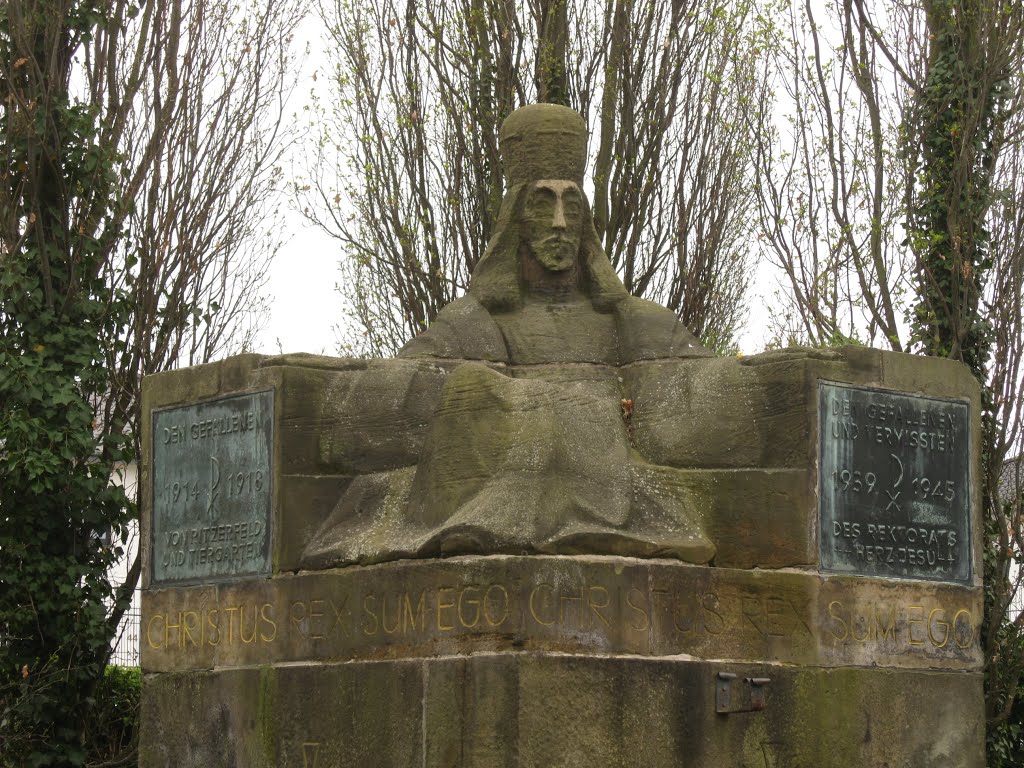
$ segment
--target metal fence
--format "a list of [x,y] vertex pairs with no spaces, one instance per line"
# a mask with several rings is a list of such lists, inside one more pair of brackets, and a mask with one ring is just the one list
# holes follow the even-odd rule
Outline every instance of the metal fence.
[[138,589],[133,596],[131,607],[124,615],[112,642],[113,650],[109,663],[116,666],[129,667],[139,667],[140,637],[140,628],[141,616]]
[[[1015,620],[1024,610],[1024,591],[1017,589],[1011,602],[1007,613],[1009,620]],[[1019,571],[1019,569],[1014,569],[1015,571]],[[1015,578],[1017,574],[1013,574]]]
[[[1018,456],[1004,462],[1000,475],[998,487],[999,500],[1001,504],[1008,504],[1012,505],[1021,504],[1021,500],[1024,495],[1024,458]],[[1024,610],[1024,590],[1021,586],[1021,567],[1018,561],[1010,564],[1010,571],[1009,575],[1011,584],[1016,585],[1013,597],[1007,611],[1008,619],[1015,620]],[[1010,515],[1016,514],[1012,509]]]
[[[123,616],[111,642],[112,651],[109,663],[116,666],[129,667],[138,667],[140,663],[140,592],[137,588],[133,593],[130,606]],[[112,586],[115,590],[121,587],[127,579],[138,550],[138,521],[133,521],[128,525],[127,536],[123,541],[124,552],[120,561],[114,565],[108,575]],[[133,488],[134,482],[134,464],[128,471],[129,483]]]

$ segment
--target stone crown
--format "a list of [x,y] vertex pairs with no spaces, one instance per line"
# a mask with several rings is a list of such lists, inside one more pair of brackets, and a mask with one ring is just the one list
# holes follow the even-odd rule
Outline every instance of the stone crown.
[[499,136],[506,183],[510,187],[543,179],[571,180],[582,186],[587,156],[587,130],[583,118],[571,108],[553,104],[533,104],[521,108],[508,115],[500,129]]

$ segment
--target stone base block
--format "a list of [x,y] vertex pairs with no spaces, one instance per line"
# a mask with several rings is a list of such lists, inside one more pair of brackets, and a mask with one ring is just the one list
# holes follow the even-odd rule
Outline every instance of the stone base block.
[[[672,659],[503,653],[458,657],[285,665],[148,675],[145,681],[140,765],[330,768],[466,767],[597,768],[607,766],[655,768],[852,768],[979,768],[984,765],[982,718],[963,714],[981,711],[982,680],[977,672],[809,668]],[[723,713],[716,692],[722,673],[734,674],[732,706],[742,708],[749,699],[746,678],[766,678],[764,710]]]

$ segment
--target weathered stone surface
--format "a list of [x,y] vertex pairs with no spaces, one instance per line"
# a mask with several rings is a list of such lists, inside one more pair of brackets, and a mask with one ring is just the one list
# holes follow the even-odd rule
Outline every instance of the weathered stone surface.
[[317,369],[331,371],[356,371],[365,370],[373,361],[373,359],[345,357],[336,357],[304,353],[288,353],[284,354],[261,357],[260,368],[276,368],[280,367]]
[[148,676],[144,679],[139,764],[148,768],[188,766],[247,768],[348,768],[422,766],[421,693],[422,668],[420,663],[370,664],[357,666],[333,665],[281,669],[266,667],[212,673]]
[[[195,391],[205,396],[230,394],[221,387],[226,378],[246,391],[271,385],[277,392],[279,420],[274,484],[291,492],[274,492],[281,534],[275,546],[275,566],[288,571],[302,564],[322,566],[446,552],[481,552],[507,534],[494,551],[530,551],[515,538],[514,518],[523,518],[524,494],[538,497],[539,530],[552,530],[559,518],[550,507],[587,509],[578,499],[601,498],[606,521],[622,520],[627,497],[633,522],[600,545],[660,529],[656,522],[674,519],[699,526],[715,548],[715,564],[728,567],[786,567],[817,563],[814,535],[815,478],[804,468],[816,458],[816,387],[819,380],[925,388],[924,394],[947,396],[952,386],[965,385],[976,415],[977,390],[954,363],[903,356],[883,370],[881,353],[848,347],[823,359],[807,353],[777,353],[753,358],[648,362],[624,367],[581,364],[514,366],[505,370],[515,382],[494,371],[458,375],[479,385],[478,398],[463,385],[451,389],[452,407],[441,407],[441,392],[458,362],[441,366],[425,361],[340,361],[333,368],[325,358],[247,358],[200,369]],[[520,418],[549,413],[533,425],[534,445],[545,449],[528,460],[547,455],[555,485],[581,488],[582,496],[517,485],[512,492],[482,492],[511,481],[515,453],[501,448],[504,432],[494,426]],[[147,379],[147,407],[193,400],[180,371]],[[478,521],[448,536],[445,524],[468,499],[481,511]],[[645,499],[652,496],[683,513],[644,515]],[[585,549],[564,534],[558,546],[537,545],[533,551],[573,552]],[[344,544],[329,556],[329,529],[338,525]],[[315,558],[301,554],[318,530],[324,539]],[[655,545],[603,550],[635,554],[664,552]],[[505,405],[495,411],[491,381],[501,381]],[[928,368],[934,380],[913,373],[917,361]],[[621,399],[633,401],[628,418],[619,413]],[[529,463],[517,471],[520,478],[540,470]],[[376,520],[376,533],[354,542],[352,531],[369,534]],[[579,394],[575,407],[561,407],[571,395]],[[418,496],[413,500],[411,478],[417,475]],[[537,381],[515,392],[516,381]],[[470,415],[482,419],[476,427],[467,426]],[[659,492],[646,494],[654,477]],[[144,488],[151,478],[143,462]],[[972,487],[975,522],[979,507]]]
[[636,300],[620,303],[615,315],[619,349],[619,366],[639,361],[672,358],[711,358],[711,353],[701,347],[691,333],[675,315],[656,303],[644,300]]
[[[528,654],[495,654],[416,661],[388,661],[170,674],[145,677],[140,760],[143,766],[335,766],[496,768],[510,766],[701,768],[784,766],[788,768],[848,768],[852,766],[888,766],[892,768],[982,768],[981,675],[944,672],[904,672],[864,669],[796,669],[778,666],[628,658],[571,657]],[[729,714],[715,713],[717,672],[735,673],[737,686],[750,677],[770,677],[764,711]]]
[[891,352],[887,352],[880,355],[879,361],[882,369],[882,384],[887,387],[912,392],[917,392],[942,397],[963,397],[978,402],[980,397],[980,385],[967,367],[950,359]]
[[429,334],[422,334],[409,341],[402,349],[401,356],[411,358],[425,357],[464,360],[476,360],[500,363],[509,363],[508,351],[501,333],[485,309],[474,297],[466,295],[448,304],[440,311],[431,324]]
[[541,103],[516,110],[503,124],[500,143],[507,182],[494,233],[481,260],[474,269],[467,296],[440,313],[436,322],[400,352],[402,356],[509,362],[514,365],[585,363],[621,365],[639,360],[709,356],[669,309],[632,297],[614,271],[602,247],[581,185],[586,155],[586,127],[580,115],[564,107]]
[[302,554],[308,543],[330,515],[335,506],[353,480],[352,476],[336,475],[316,475],[282,474],[278,480],[280,488],[275,557],[274,566],[275,571],[294,571],[300,567]]
[[258,354],[242,354],[222,361],[171,371],[148,377],[144,400],[144,407],[151,409],[210,399],[218,396],[251,388],[250,377],[266,357]]
[[940,397],[965,397],[975,404],[977,387],[964,367],[953,362],[847,346],[837,351],[795,349],[772,352],[740,359],[719,359],[639,365],[624,369],[626,396],[634,400],[633,420],[638,447],[651,462],[676,466],[701,467],[803,467],[815,459],[810,435],[816,421],[817,381],[824,380],[868,386],[877,386]]
[[143,668],[150,672],[314,661],[433,656],[526,650],[575,654],[674,656],[830,666],[980,670],[979,630],[981,601],[975,590],[946,584],[872,581],[842,575],[823,579],[812,573],[734,570],[691,566],[669,560],[563,557],[483,557],[395,564],[308,573],[255,582],[147,591],[143,597]]
[[495,314],[494,320],[501,332],[509,352],[509,359],[519,365],[530,365],[550,363],[591,363],[617,365],[619,356],[616,332],[616,320],[613,315],[595,312],[588,300],[557,302],[526,302],[518,312]]
[[634,469],[634,490],[639,495],[647,476],[658,480],[647,493],[676,499],[701,521],[706,535],[715,546],[714,566],[727,568],[760,568],[813,567],[819,557],[813,545],[814,501],[810,472],[790,469],[683,469],[651,465],[642,468],[637,465]]
[[402,361],[377,361],[342,391],[330,387],[324,394],[324,423],[320,433],[322,462],[337,471],[359,473],[385,470],[415,464],[419,457],[421,446],[446,379],[446,370],[435,365]]
[[503,164],[504,176],[509,186],[544,179],[566,179],[578,184],[583,184],[583,172],[586,166],[588,141],[586,124],[579,114],[558,105],[545,103],[529,105],[510,114],[501,125],[499,135]]
[[410,524],[407,516],[415,468],[411,467],[399,470],[366,474],[355,477],[322,525],[316,528],[297,552],[297,566],[304,569],[327,568],[345,562],[371,563],[383,560],[415,557],[430,537],[430,529]]
[[742,365],[735,359],[722,358],[689,362],[683,366],[675,362],[633,366],[625,370],[628,397],[634,401],[633,418],[637,447],[651,462],[680,467],[765,467],[806,467],[810,457],[808,441],[813,400],[808,398],[805,385],[806,365],[801,361],[789,361],[774,365],[756,366]]
[[[308,546],[305,567],[324,567],[354,562],[370,563],[403,557],[448,554],[527,553],[563,554],[593,551],[626,555],[669,556],[692,562],[707,562],[715,551],[701,528],[700,504],[672,492],[678,487],[633,456],[616,381],[549,382],[538,379],[514,379],[477,364],[463,364],[449,374],[422,451],[411,488],[396,485],[400,478],[368,478],[352,483],[335,512]],[[407,498],[407,509],[403,517],[400,503]]]
[[301,366],[265,366],[254,379],[274,383],[281,392],[281,434],[284,470],[291,473],[348,475],[396,468],[416,463],[425,433],[446,377],[445,369],[433,363],[389,360],[369,362],[359,369],[334,370]]

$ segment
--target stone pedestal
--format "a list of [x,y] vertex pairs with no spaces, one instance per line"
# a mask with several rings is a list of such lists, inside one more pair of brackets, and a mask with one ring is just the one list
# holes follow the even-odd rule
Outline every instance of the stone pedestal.
[[[144,678],[140,766],[158,766],[669,766],[778,768],[983,766],[980,552],[977,487],[978,390],[966,370],[952,363],[852,348],[822,359],[789,356],[640,364],[621,370],[621,395],[634,403],[627,425],[632,443],[686,500],[716,548],[711,564],[591,554],[457,556],[311,570],[304,566],[303,550],[356,476],[415,463],[449,366],[415,361],[342,361],[308,357],[246,357],[151,378],[144,389],[143,538],[145,543],[142,642]],[[818,500],[843,485],[842,466],[823,478],[822,430],[845,425],[884,446],[889,410],[845,413],[824,383],[957,401],[966,421],[929,425],[928,402],[900,414],[901,428],[966,445],[968,481],[929,476],[925,459],[916,478],[870,469],[872,493],[911,494],[959,497],[969,512],[961,523],[858,523],[857,509],[829,509],[826,529]],[[189,454],[221,439],[221,453],[204,454],[192,486],[153,462],[154,450],[177,468],[176,444]],[[220,521],[153,522],[176,502],[175,485]],[[258,425],[266,425],[267,455],[258,446]],[[903,469],[906,442],[889,452]],[[847,486],[869,481],[852,466]],[[239,442],[249,430],[257,448]]]

